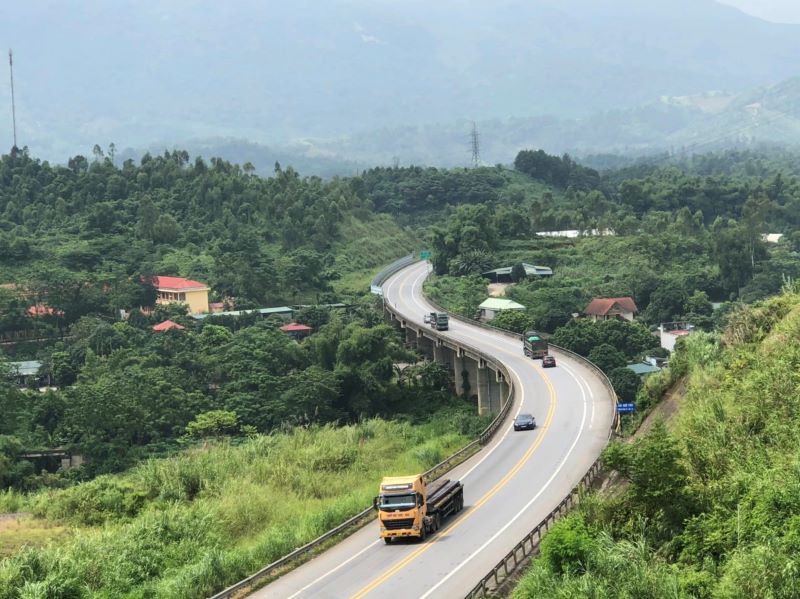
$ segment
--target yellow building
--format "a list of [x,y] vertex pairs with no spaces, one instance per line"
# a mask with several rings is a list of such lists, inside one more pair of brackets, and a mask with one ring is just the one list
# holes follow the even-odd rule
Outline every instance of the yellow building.
[[157,276],[152,278],[152,282],[158,293],[156,304],[182,303],[188,305],[189,313],[193,314],[209,312],[208,294],[211,289],[203,283],[179,277]]

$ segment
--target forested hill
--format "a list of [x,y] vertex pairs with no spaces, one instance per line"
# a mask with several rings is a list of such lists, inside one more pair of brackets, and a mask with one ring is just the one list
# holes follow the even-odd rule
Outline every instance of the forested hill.
[[[322,298],[331,291],[331,282],[349,270],[376,268],[413,248],[414,236],[373,213],[370,201],[348,180],[325,182],[317,178],[302,178],[295,170],[276,165],[273,177],[256,177],[250,164],[239,166],[214,158],[207,162],[178,151],[115,165],[113,152],[105,158],[98,147],[92,161],[80,156],[70,159],[67,167],[52,166],[20,152],[0,158],[0,251],[4,257],[0,275],[5,283],[25,283],[38,298],[76,318],[82,313],[101,312],[111,314],[115,309],[141,305],[139,275],[176,275],[209,283],[216,298],[235,297],[239,307]],[[361,226],[368,223],[383,239],[365,239],[360,252],[345,256],[348,245],[370,235]],[[114,291],[101,294],[103,283]]]

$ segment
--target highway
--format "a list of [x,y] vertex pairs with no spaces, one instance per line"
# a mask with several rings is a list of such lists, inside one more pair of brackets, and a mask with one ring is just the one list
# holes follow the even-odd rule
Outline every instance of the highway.
[[[488,446],[446,476],[464,481],[465,505],[463,512],[446,520],[446,525],[424,543],[404,542],[385,545],[378,537],[378,524],[371,522],[340,543],[250,596],[267,598],[394,598],[463,597],[526,533],[541,521],[576,485],[604,448],[613,418],[613,400],[595,373],[575,360],[554,352],[558,367],[542,370],[540,361],[524,357],[520,340],[451,319],[446,335],[484,350],[505,364],[513,377],[516,391],[515,402],[508,419]],[[390,277],[383,286],[385,300],[407,319],[421,324],[424,313],[434,311],[422,295],[422,284],[428,272],[428,263],[417,263]],[[539,427],[534,431],[513,432],[511,421],[518,412],[533,412]]]

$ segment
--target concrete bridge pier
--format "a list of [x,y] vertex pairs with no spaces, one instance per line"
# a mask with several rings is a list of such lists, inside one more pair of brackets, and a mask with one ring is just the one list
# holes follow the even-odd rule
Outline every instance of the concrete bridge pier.
[[441,340],[437,338],[437,340],[433,342],[433,360],[438,364],[444,366],[448,366],[453,362],[450,358],[450,349],[442,344]]
[[479,415],[483,415],[491,413],[491,382],[494,377],[484,360],[479,360],[477,367],[477,383],[478,411]]
[[418,345],[418,336],[417,331],[409,327],[406,327],[405,329],[406,345],[415,349]]
[[427,360],[434,360],[434,341],[422,335],[417,335],[417,347],[418,351],[424,355]]
[[[459,349],[453,352],[453,375],[456,394],[460,396],[464,395],[465,389],[464,380],[464,376],[463,374],[467,367],[465,362],[470,359],[464,356],[463,350],[459,348]],[[469,385],[467,382],[467,389]]]

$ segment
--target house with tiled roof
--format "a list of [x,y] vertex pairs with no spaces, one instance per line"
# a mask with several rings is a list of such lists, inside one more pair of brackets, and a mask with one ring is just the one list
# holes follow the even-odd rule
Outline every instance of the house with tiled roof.
[[56,316],[63,316],[64,312],[61,310],[53,308],[43,303],[40,303],[27,307],[26,314],[31,317]]
[[171,320],[166,320],[153,326],[152,330],[156,332],[162,332],[170,330],[184,330],[185,327]]
[[151,281],[157,292],[156,304],[182,303],[187,305],[189,313],[193,314],[209,312],[208,294],[211,289],[206,284],[196,281],[179,277],[165,276],[154,276]]
[[617,297],[615,298],[594,298],[586,307],[583,312],[587,317],[595,321],[599,321],[613,319],[622,319],[632,321],[638,309],[634,301],[631,297]]

